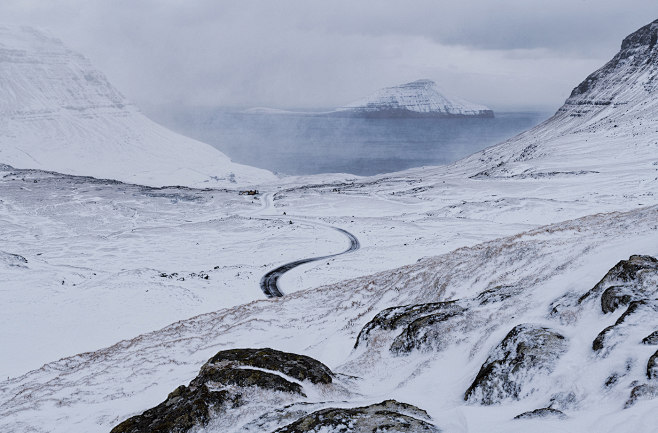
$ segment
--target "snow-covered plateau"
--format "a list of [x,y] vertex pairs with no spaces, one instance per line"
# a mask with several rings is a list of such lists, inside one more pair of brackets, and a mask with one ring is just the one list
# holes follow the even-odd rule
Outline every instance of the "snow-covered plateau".
[[[1,318],[0,429],[13,432],[127,432],[150,431],[230,432],[442,431],[447,432],[658,432],[658,24],[657,20],[626,38],[618,55],[579,85],[554,117],[523,134],[453,164],[362,178],[330,175],[255,180],[259,195],[242,195],[232,184],[206,189],[148,186],[80,176],[79,170],[18,164],[17,139],[1,138],[0,167],[0,291],[4,306]],[[305,257],[330,255],[347,249],[348,239],[333,227],[344,229],[358,238],[361,249],[294,268],[278,280],[284,296],[267,300],[259,288],[260,277],[275,267]],[[1,121],[28,138],[27,117],[15,120],[3,110]],[[2,61],[3,84],[22,81],[27,69],[11,69]],[[45,135],[42,147],[32,147],[36,159],[49,144]],[[94,110],[94,123],[114,117]],[[91,147],[108,140],[101,129]],[[67,92],[50,83],[48,94]]]

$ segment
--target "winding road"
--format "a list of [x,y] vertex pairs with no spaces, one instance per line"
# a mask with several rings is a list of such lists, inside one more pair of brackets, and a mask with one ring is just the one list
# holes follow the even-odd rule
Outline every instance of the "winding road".
[[349,239],[350,243],[349,248],[342,252],[330,255],[321,256],[302,259],[282,265],[268,272],[261,278],[260,285],[261,289],[268,298],[277,297],[282,297],[283,294],[278,285],[278,279],[285,273],[301,265],[311,262],[327,259],[358,250],[360,247],[360,242],[353,234],[343,229],[331,226],[331,228],[343,234]]

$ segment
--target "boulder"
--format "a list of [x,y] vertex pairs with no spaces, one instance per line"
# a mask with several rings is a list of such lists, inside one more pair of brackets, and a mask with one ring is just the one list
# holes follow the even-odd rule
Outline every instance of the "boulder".
[[647,364],[647,371],[646,369],[647,376],[649,380],[653,380],[658,379],[658,349],[650,358]]
[[452,312],[461,311],[464,309],[455,301],[419,304],[394,307],[383,310],[376,315],[373,319],[364,326],[357,337],[354,348],[367,344],[371,337],[371,334],[377,331],[390,331],[405,327],[420,318],[434,314],[449,314]]
[[562,411],[548,407],[544,408],[536,409],[532,411],[525,412],[514,417],[514,419],[528,419],[545,418],[566,419],[567,417]]
[[427,413],[414,406],[398,402],[394,400],[387,400],[380,403],[363,407],[349,408],[332,408],[324,409],[311,413],[284,427],[277,429],[274,433],[300,433],[311,432],[334,433],[363,433],[382,432],[437,433],[441,431],[431,423]]
[[143,432],[164,433],[185,433],[194,428],[206,426],[212,417],[231,409],[236,409],[251,402],[242,395],[248,390],[255,387],[269,393],[284,393],[292,396],[305,397],[302,386],[283,377],[279,373],[300,381],[308,381],[314,384],[331,384],[333,374],[330,369],[318,361],[306,356],[267,349],[233,349],[219,352],[203,365],[198,375],[186,386],[181,386],[172,392],[163,403],[138,415],[132,417],[116,426],[110,433],[139,433]]
[[465,393],[464,400],[476,402],[486,405],[496,404],[505,399],[513,399],[518,400],[532,393],[536,390],[535,380],[538,376],[551,374],[558,359],[567,349],[568,344],[566,338],[560,334],[548,328],[530,324],[523,324],[515,326],[492,352],[482,367],[471,385]]

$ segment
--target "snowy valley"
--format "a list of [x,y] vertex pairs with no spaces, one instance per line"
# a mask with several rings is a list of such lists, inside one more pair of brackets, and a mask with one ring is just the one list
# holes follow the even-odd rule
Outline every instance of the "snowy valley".
[[[625,38],[619,54],[580,84],[553,118],[518,136],[448,166],[420,168],[370,177],[327,175],[278,178],[266,171],[238,165],[210,147],[174,134],[145,118],[81,57],[50,38],[26,29],[0,29],[0,72],[3,78],[0,123],[0,288],[5,306],[0,329],[3,352],[0,388],[0,427],[11,432],[127,432],[150,431],[233,432],[374,431],[384,425],[391,431],[498,432],[551,431],[658,432],[658,141],[658,24],[657,20]],[[284,296],[267,299],[258,284],[268,270],[298,259],[336,254],[348,248],[348,239],[334,228],[344,229],[358,238],[360,249],[297,267],[278,280]],[[253,187],[259,195],[239,194]]]

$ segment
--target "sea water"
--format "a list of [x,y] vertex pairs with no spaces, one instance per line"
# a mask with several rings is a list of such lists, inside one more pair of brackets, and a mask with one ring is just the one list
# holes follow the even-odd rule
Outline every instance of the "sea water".
[[350,118],[297,114],[250,113],[222,110],[201,111],[192,112],[180,113],[160,122],[182,133],[212,145],[227,155],[235,162],[267,169],[278,173],[296,175],[326,173],[347,173],[359,175],[370,175],[397,171],[415,167],[448,164],[525,131],[549,117],[551,113],[531,112],[514,112],[496,113],[495,118],[461,118],[443,119],[421,118]]

